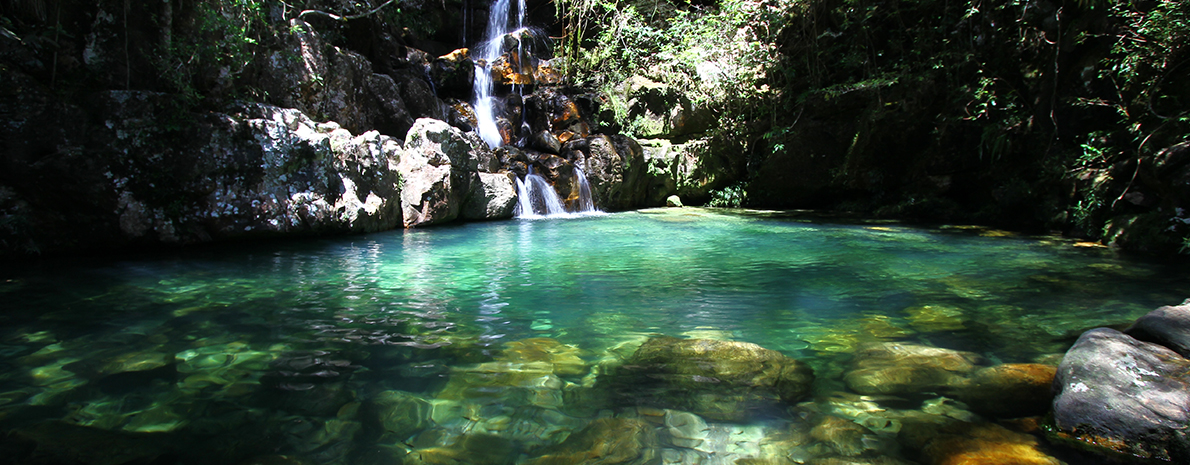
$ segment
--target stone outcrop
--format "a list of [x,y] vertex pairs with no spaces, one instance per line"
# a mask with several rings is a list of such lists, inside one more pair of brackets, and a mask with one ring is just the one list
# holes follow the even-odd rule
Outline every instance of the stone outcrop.
[[439,120],[419,119],[406,137],[406,149],[398,167],[402,179],[401,202],[405,227],[422,226],[451,221],[457,218],[474,219],[510,218],[517,199],[514,182],[508,173],[489,172],[498,168],[498,163],[482,141],[473,134],[464,132]]

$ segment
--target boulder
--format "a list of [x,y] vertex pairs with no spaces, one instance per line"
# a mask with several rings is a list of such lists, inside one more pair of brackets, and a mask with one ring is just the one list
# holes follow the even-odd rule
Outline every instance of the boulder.
[[900,342],[867,344],[856,351],[851,367],[844,375],[844,380],[849,388],[858,393],[872,395],[878,394],[891,395],[919,395],[927,393],[950,393],[966,383],[966,377],[976,369],[981,360],[978,354]]
[[582,429],[572,434],[559,444],[545,449],[541,454],[524,463],[528,465],[560,465],[599,464],[604,465],[625,464],[642,465],[656,462],[658,438],[654,428],[643,420],[623,418],[602,418],[594,421]]
[[1114,329],[1098,328],[1084,333],[1067,352],[1058,368],[1053,386],[1056,393],[1053,404],[1054,435],[1058,438],[1075,442],[1103,452],[1114,452],[1142,458],[1182,463],[1190,461],[1190,395],[1190,361],[1173,351],[1158,345],[1137,340]]
[[[623,135],[599,135],[572,140],[563,146],[562,156],[582,169],[589,181],[596,205],[603,210],[616,211],[650,206],[648,200],[654,198],[649,192],[649,173],[645,162],[643,148],[635,141]],[[654,201],[658,204],[665,198],[662,196]]]
[[473,144],[473,140],[466,138],[461,131],[440,120],[424,118],[418,120],[406,136],[406,149],[397,168],[402,179],[401,200],[405,228],[445,222],[458,218],[464,202],[472,192],[472,184],[479,182],[477,173],[479,163],[477,153],[481,148]]
[[644,138],[675,138],[704,132],[715,124],[712,112],[707,108],[695,104],[686,96],[675,89],[641,76],[633,76],[617,87],[617,95],[612,97],[620,100],[627,109],[628,128],[634,135]]
[[1190,358],[1190,298],[1178,306],[1163,306],[1139,318],[1128,328],[1123,332],[1139,340],[1161,345],[1176,352],[1184,357]]
[[742,421],[751,417],[759,410],[771,407],[776,401],[795,403],[808,395],[814,379],[813,371],[807,364],[751,343],[703,339],[681,339],[670,337],[655,337],[645,342],[608,381],[616,385],[617,393],[660,406],[685,410],[713,420]]
[[460,213],[460,218],[480,220],[511,218],[518,199],[514,177],[511,173],[491,173],[479,172],[477,181],[472,183],[470,191]]
[[1042,364],[1002,364],[995,366],[982,368],[974,372],[954,393],[955,397],[968,405],[971,410],[984,415],[999,418],[1011,418],[1044,415],[1048,410],[1052,401],[1051,387],[1056,373],[1056,367]]

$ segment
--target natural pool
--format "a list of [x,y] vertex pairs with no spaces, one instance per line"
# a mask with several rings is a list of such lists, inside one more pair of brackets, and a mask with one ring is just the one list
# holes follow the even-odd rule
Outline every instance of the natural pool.
[[[1124,325],[1154,308],[1190,298],[1190,275],[1174,265],[1130,258],[1056,238],[1019,237],[992,230],[956,227],[921,228],[892,223],[814,221],[795,214],[669,209],[555,220],[513,220],[331,239],[212,247],[125,260],[46,261],[10,272],[0,286],[0,427],[7,435],[0,452],[15,460],[81,463],[578,463],[562,449],[580,447],[610,463],[911,463],[936,460],[922,438],[906,440],[906,426],[925,414],[973,426],[992,424],[940,394],[873,396],[850,392],[844,378],[858,349],[885,342],[963,351],[983,366],[1030,362],[1053,363],[1085,328]],[[735,422],[694,415],[656,397],[618,394],[625,384],[603,381],[645,341],[658,335],[751,342],[809,364],[816,374],[811,397],[796,405],[775,402]],[[1019,422],[995,426],[995,433],[1059,459],[1073,453],[1034,438]]]

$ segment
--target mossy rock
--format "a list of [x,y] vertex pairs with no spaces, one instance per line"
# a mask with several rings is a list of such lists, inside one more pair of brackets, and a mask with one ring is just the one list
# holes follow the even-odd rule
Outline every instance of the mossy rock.
[[795,403],[808,395],[814,379],[813,371],[808,365],[752,343],[703,339],[681,339],[670,337],[657,337],[646,341],[610,379],[619,395],[636,397],[637,401],[685,410],[716,420],[742,421],[750,417],[753,411],[778,402]]

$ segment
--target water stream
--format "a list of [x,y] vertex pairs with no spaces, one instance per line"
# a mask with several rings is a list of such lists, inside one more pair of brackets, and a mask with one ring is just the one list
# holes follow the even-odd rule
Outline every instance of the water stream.
[[[470,463],[520,463],[602,416],[649,415],[636,400],[608,396],[598,374],[631,354],[642,341],[657,335],[752,342],[811,364],[815,370],[814,398],[823,404],[850,398],[840,376],[863,344],[892,341],[974,352],[992,363],[1055,361],[1081,331],[1095,326],[1122,325],[1161,305],[1177,304],[1190,295],[1190,279],[1185,268],[1123,257],[1106,250],[1078,248],[1063,239],[1018,237],[995,231],[960,228],[920,228],[891,223],[825,223],[794,217],[693,209],[671,209],[549,221],[510,220],[328,239],[222,246],[122,260],[54,260],[6,272],[0,286],[0,433],[12,431],[59,451],[88,450],[82,463],[116,463],[112,457],[147,459],[167,452],[181,463],[240,463],[278,454],[312,464],[400,463],[403,457],[440,451],[487,457]],[[740,431],[694,448],[674,438],[655,446],[669,463],[733,463],[722,457],[762,457],[761,444],[804,422],[805,407],[780,406],[750,423],[709,422],[706,431]],[[805,459],[822,456],[825,440],[809,438],[780,453]],[[907,460],[894,446],[866,453]],[[466,449],[476,434],[498,446]],[[865,441],[893,441],[879,431],[864,436]],[[538,356],[554,361],[543,372]]]

